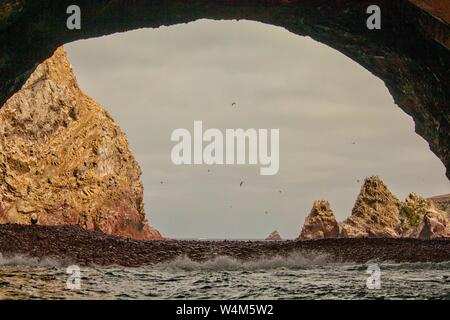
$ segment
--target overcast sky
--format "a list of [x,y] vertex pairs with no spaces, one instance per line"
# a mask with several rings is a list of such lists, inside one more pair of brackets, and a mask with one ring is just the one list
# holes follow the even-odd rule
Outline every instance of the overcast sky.
[[[335,50],[308,38],[295,35],[281,28],[248,21],[200,21],[193,23],[155,29],[145,29],[75,42],[65,46],[82,89],[104,106],[126,133],[132,149],[142,168],[145,191],[145,207],[150,223],[167,236],[182,238],[263,238],[276,229],[286,238],[297,237],[315,199],[328,199],[339,221],[349,215],[364,177],[377,174],[399,198],[403,199],[412,191],[431,196],[450,192],[450,183],[445,176],[445,168],[436,156],[430,152],[427,143],[415,133],[412,119],[396,106],[383,83],[359,65]],[[170,156],[174,143],[170,141],[172,130],[179,128],[193,129],[193,120],[202,120],[205,128],[280,128],[280,170],[276,176],[260,176],[259,166],[242,166],[173,165]]]

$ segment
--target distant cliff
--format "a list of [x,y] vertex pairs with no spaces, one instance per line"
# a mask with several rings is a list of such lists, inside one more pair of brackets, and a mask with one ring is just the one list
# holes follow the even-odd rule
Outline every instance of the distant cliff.
[[88,230],[100,230],[109,234],[137,239],[160,239],[161,235],[146,222],[143,204],[143,188],[140,178],[141,173],[140,168],[129,148],[125,135],[101,106],[81,91],[66,57],[63,47],[57,49],[53,56],[37,67],[20,91],[13,95],[0,110],[0,223],[40,224],[51,225],[76,224]]
[[349,217],[338,224],[327,200],[316,201],[302,228],[299,239],[303,240],[310,239],[335,238],[393,238],[406,237],[423,239],[446,238],[450,237],[450,224],[448,213],[443,210],[448,200],[446,196],[435,197],[430,199],[425,199],[412,192],[403,203],[396,198],[378,176],[373,176],[366,178]]

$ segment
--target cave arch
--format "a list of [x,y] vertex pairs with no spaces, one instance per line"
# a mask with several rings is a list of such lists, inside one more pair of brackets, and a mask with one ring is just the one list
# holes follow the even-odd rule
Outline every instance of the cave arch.
[[[448,104],[450,97],[450,33],[449,18],[450,6],[443,0],[432,1],[426,0],[334,0],[238,0],[220,1],[198,0],[194,1],[178,0],[133,1],[119,0],[45,0],[41,1],[21,0],[2,0],[0,4],[0,41],[2,48],[0,55],[0,106],[19,89],[38,64],[50,56],[56,48],[68,42],[146,27],[154,28],[160,26],[191,22],[203,18],[218,20],[223,19],[246,19],[283,27],[293,33],[310,37],[339,51],[358,63],[384,81],[396,104],[414,119],[416,132],[429,142],[430,148],[441,160],[447,169],[447,177],[450,177],[450,108]],[[366,28],[367,7],[374,4],[380,6],[382,13],[382,30],[370,30]],[[82,12],[82,26],[80,30],[70,30],[66,29],[67,7],[73,4],[79,5]]]

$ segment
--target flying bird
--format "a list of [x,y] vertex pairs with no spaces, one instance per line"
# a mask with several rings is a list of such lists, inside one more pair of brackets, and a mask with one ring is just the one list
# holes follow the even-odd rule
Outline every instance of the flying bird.
[[232,105],[233,107],[237,105],[236,102],[233,102]]
[[240,182],[240,186],[241,188],[244,182],[245,181],[243,181]]

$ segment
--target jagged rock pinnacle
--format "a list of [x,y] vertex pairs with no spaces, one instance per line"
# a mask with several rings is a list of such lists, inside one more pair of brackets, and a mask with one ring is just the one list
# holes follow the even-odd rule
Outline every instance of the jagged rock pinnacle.
[[0,110],[0,223],[40,224],[51,225],[76,224],[88,230],[99,230],[110,234],[138,239],[160,239],[161,235],[146,222],[143,204],[143,187],[140,179],[141,171],[130,149],[125,135],[101,106],[81,91],[67,59],[63,47],[56,50],[52,57],[40,64],[27,81],[20,91],[11,97]]
[[299,239],[303,240],[310,239],[337,238],[339,235],[339,227],[334,215],[333,211],[331,210],[329,202],[325,200],[316,200],[314,203],[310,213],[305,220]]

